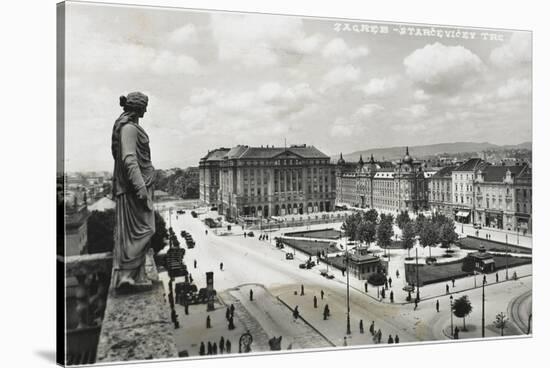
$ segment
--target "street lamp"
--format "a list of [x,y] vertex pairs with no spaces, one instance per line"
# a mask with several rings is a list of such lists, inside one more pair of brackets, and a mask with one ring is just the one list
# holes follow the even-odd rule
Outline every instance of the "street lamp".
[[454,296],[450,295],[450,306],[451,322],[451,335],[453,336],[453,318],[453,297]]
[[482,325],[482,338],[486,337],[485,336],[485,285],[486,281],[485,276],[482,282]]
[[351,335],[350,317],[350,313],[349,292],[349,258],[348,247],[348,243],[346,240],[346,268],[347,282],[346,280],[347,286],[347,335]]

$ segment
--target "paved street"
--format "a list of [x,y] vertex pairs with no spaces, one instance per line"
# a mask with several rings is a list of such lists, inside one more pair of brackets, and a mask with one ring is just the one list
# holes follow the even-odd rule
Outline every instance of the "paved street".
[[[296,251],[295,260],[285,260],[285,252],[290,249],[280,250],[275,247],[272,240],[277,233],[270,233],[270,241],[259,241],[257,230],[253,238],[244,238],[239,230],[236,235],[218,236],[211,231],[206,236],[204,223],[187,213],[176,217],[173,211],[172,225],[177,235],[184,229],[192,234],[198,246],[187,251],[184,259],[198,287],[205,287],[205,272],[214,271],[214,287],[218,292],[220,303],[212,314],[213,325],[211,329],[205,329],[206,310],[204,305],[190,307],[190,315],[185,317],[182,306],[177,306],[181,327],[177,333],[180,350],[187,350],[190,355],[196,355],[201,341],[217,341],[222,336],[232,338],[233,352],[238,350],[238,337],[248,329],[254,338],[253,351],[268,350],[268,338],[282,336],[282,349],[315,348],[330,346],[343,346],[346,333],[346,283],[340,272],[334,271],[335,279],[329,280],[320,275],[320,270],[328,267],[322,264],[310,270],[299,269],[298,264],[308,257]],[[413,310],[415,305],[405,302],[406,293],[401,290],[404,283],[404,273],[400,266],[404,251],[393,249],[389,272],[394,282],[395,303],[390,305],[388,297],[381,303],[377,298],[376,288],[371,287],[365,294],[363,281],[350,278],[350,318],[352,334],[346,338],[348,345],[374,344],[368,330],[371,322],[375,320],[375,328],[382,330],[382,343],[386,343],[389,333],[394,337],[398,334],[401,343],[447,339],[444,330],[450,328],[450,315],[443,282],[421,288],[422,300],[417,310]],[[520,280],[497,283],[488,278],[491,284],[486,287],[486,336],[495,336],[499,333],[491,327],[496,313],[508,311],[508,304],[531,289],[531,265],[514,268]],[[481,277],[472,277],[457,280],[453,292],[456,298],[463,291],[471,298],[474,308],[472,314],[466,321],[471,327],[464,337],[479,337],[480,313]],[[236,318],[236,330],[228,331],[225,319],[225,307],[234,303]],[[327,320],[323,320],[322,309],[328,303],[332,316]],[[505,333],[522,333],[513,322]],[[297,306],[301,317],[295,320],[292,316],[292,309]],[[435,299],[441,300],[440,314],[435,312]],[[359,334],[359,319],[363,320],[365,334]],[[313,295],[317,295],[318,308],[313,308]],[[401,278],[397,279],[395,273],[396,267],[400,267]],[[300,297],[300,285],[304,285],[305,295]],[[317,225],[310,228],[325,228],[329,225]],[[254,295],[254,301],[249,300],[250,289]],[[527,310],[527,304],[522,303],[521,310]],[[320,296],[320,290],[324,290],[324,301]],[[196,258],[197,268],[192,267]],[[219,269],[223,261],[223,272]],[[428,251],[420,248],[419,252]]]

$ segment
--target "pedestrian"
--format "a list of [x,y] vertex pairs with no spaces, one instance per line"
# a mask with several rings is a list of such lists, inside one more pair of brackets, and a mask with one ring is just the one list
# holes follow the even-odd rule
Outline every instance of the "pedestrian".
[[227,354],[230,354],[231,352],[231,343],[229,339],[227,339],[226,342],[226,346],[225,350]]
[[368,292],[368,281],[365,281],[364,288],[365,288],[365,292]]
[[295,306],[294,310],[293,311],[293,315],[294,319],[297,319],[299,316],[298,306]]
[[204,354],[205,356],[205,346],[204,342],[201,342],[199,351],[199,355],[203,356]]
[[184,311],[186,315],[189,315],[189,306],[187,302],[187,300],[184,305]]
[[342,276],[345,276],[345,269],[342,269]]
[[210,315],[207,315],[206,322],[206,328],[211,328],[211,320]]
[[233,316],[234,315],[231,315],[228,322],[228,330],[232,330],[235,329],[234,321]]
[[313,300],[314,309],[315,308],[317,308],[317,299],[316,295],[314,295]]
[[223,271],[223,262],[220,262],[220,271]]
[[377,339],[378,343],[380,343],[382,339],[382,333],[380,328],[377,333]]
[[440,305],[439,304],[439,300],[436,300],[436,310],[439,314],[439,309]]
[[205,235],[208,235],[208,230],[205,230]]
[[223,353],[225,349],[225,340],[223,336],[220,338],[219,345],[220,354],[224,354]]
[[396,270],[396,278],[399,278],[399,270]]
[[189,273],[189,282],[192,284],[194,280],[191,273],[190,275]]
[[375,327],[375,323],[376,322],[372,321],[369,328],[369,333],[370,331],[371,335],[374,335],[375,331],[374,325]]
[[323,316],[324,320],[327,320],[330,315],[330,312],[328,304],[326,304],[323,312]]
[[392,284],[392,279],[390,276],[388,280],[389,284],[390,289]]
[[415,298],[415,303],[414,310],[417,310],[418,306],[418,298]]
[[359,323],[359,330],[362,335],[364,332],[363,320],[361,319]]
[[381,295],[382,299],[385,299],[385,291],[384,287],[381,291]]
[[207,355],[212,355],[212,343],[209,341],[207,345]]
[[194,263],[194,267],[196,270],[197,266],[197,261],[195,258]]
[[449,294],[449,286],[450,285],[446,284],[446,294]]
[[233,304],[230,305],[231,316],[235,315],[234,314],[235,308]]
[[250,289],[249,294],[250,301],[253,301],[253,291],[254,290]]
[[455,285],[455,280],[453,277],[451,281],[452,281],[452,286],[454,289]]
[[483,284],[484,284],[488,283],[486,281],[486,275],[484,275],[483,278]]
[[245,239],[247,235],[246,236],[246,232],[243,233],[244,237]]
[[304,290],[304,286],[302,283],[301,288],[300,296],[301,294],[301,296],[305,295]]
[[388,287],[388,279],[386,279],[385,282],[385,288],[387,291]]
[[347,346],[348,345],[347,342],[347,337],[344,337],[344,339],[343,346]]
[[393,303],[394,301],[394,295],[393,291],[390,291],[390,302]]
[[321,297],[322,301],[324,298],[324,292],[325,291],[321,290]]
[[217,344],[215,341],[212,345],[212,355],[217,355]]
[[454,339],[459,339],[459,330],[457,326],[455,326],[454,333]]
[[500,282],[499,281],[499,276],[497,272],[495,275],[496,283]]
[[397,334],[395,335],[395,339],[394,339],[396,344],[399,343],[399,338]]
[[390,333],[388,340],[388,344],[393,344],[394,342],[392,335]]

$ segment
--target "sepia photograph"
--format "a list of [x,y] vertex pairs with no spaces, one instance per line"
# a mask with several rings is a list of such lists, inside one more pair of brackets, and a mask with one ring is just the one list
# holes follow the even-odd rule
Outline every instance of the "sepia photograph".
[[534,320],[532,312],[533,192],[532,31],[525,30],[243,12],[68,1],[57,4],[57,301],[63,319],[57,321],[57,363],[65,366],[150,361],[209,359],[250,355],[395,347],[389,354],[405,352],[403,346],[490,340],[533,337]]

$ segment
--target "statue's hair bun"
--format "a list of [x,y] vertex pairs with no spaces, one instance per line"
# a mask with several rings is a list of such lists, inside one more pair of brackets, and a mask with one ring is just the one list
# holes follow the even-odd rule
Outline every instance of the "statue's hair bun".
[[119,97],[120,102],[120,106],[125,107],[127,102],[127,97],[123,95]]

